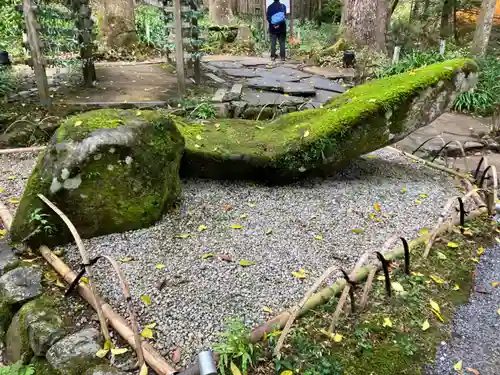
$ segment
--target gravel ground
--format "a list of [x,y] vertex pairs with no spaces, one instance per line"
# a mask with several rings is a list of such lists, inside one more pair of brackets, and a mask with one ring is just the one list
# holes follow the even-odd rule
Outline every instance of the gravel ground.
[[[225,319],[232,316],[244,318],[248,325],[253,326],[271,317],[271,313],[264,311],[264,305],[276,313],[298,302],[312,282],[331,264],[348,270],[365,250],[380,247],[393,233],[414,239],[422,227],[434,226],[446,199],[457,193],[454,180],[447,176],[413,163],[388,149],[383,149],[355,162],[348,168],[327,178],[305,181],[284,187],[266,187],[246,182],[231,182],[196,180],[183,181],[183,202],[178,213],[167,215],[152,228],[86,240],[85,244],[92,255],[105,254],[118,258],[130,257],[135,260],[121,264],[130,285],[141,325],[156,322],[154,344],[166,357],[177,347],[181,349],[183,362],[192,358],[197,352],[215,341]],[[0,197],[20,196],[22,188],[21,176],[28,176],[33,158],[16,156],[8,159],[0,156],[2,168],[14,171],[0,174],[0,185],[6,189]],[[102,293],[116,309],[126,315],[121,293],[107,266],[98,265],[95,270]],[[75,269],[79,259],[75,246],[66,246],[66,259]],[[291,273],[302,268],[307,272],[307,279],[296,279]],[[139,298],[148,295],[153,303],[146,307]],[[238,264],[241,259],[252,261],[254,265],[243,267]],[[201,259],[205,253],[215,253],[216,257]],[[10,173],[20,177],[13,180],[6,179]],[[220,259],[221,255],[230,257],[231,262]],[[165,287],[161,290],[156,287],[164,280]],[[230,228],[234,224],[242,225],[241,229]],[[352,231],[359,228],[365,229],[360,234]],[[206,226],[206,230],[199,231],[200,225]],[[380,213],[373,207],[380,204]]]
[[500,319],[498,310],[500,309],[500,287],[493,287],[491,283],[495,281],[500,281],[500,244],[492,248],[486,249],[476,270],[476,277],[474,290],[470,296],[468,304],[459,307],[455,313],[453,321],[452,339],[448,342],[443,342],[439,347],[435,366],[426,374],[431,375],[440,375],[457,374],[453,366],[461,360],[463,364],[464,374],[473,374],[473,371],[466,371],[467,368],[476,369],[480,375],[500,375]]

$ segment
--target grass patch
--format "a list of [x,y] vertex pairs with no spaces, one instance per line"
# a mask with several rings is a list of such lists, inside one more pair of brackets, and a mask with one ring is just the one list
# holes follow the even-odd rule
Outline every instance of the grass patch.
[[[297,322],[287,339],[282,360],[275,364],[278,371],[291,370],[310,375],[328,374],[332,375],[351,374],[391,375],[396,374],[415,375],[423,373],[424,366],[434,361],[437,347],[440,342],[450,338],[451,320],[455,306],[466,302],[473,284],[473,274],[479,258],[478,248],[487,246],[493,238],[497,226],[485,216],[467,223],[464,236],[457,229],[441,238],[434,246],[427,261],[420,258],[424,247],[411,248],[411,276],[406,276],[403,271],[403,265],[398,262],[392,262],[391,281],[400,285],[404,292],[396,292],[393,287],[393,297],[387,298],[383,280],[375,279],[367,308],[363,312],[351,314],[338,321],[332,334],[343,336],[340,341],[326,335],[336,304],[335,300],[310,312]],[[431,300],[438,304],[443,322],[431,308]],[[363,288],[358,286],[356,299],[359,303]]]

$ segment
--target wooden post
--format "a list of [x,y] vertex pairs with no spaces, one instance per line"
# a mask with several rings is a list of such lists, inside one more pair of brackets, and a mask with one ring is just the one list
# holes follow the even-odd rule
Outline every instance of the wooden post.
[[262,16],[263,25],[264,35],[266,36],[268,35],[268,31],[267,12],[267,5],[266,0],[261,0]]
[[439,54],[442,56],[444,56],[445,52],[446,40],[442,39],[440,41],[439,50]]
[[[193,16],[191,18],[192,31],[191,32],[191,39],[195,44],[193,45],[194,75],[195,84],[199,85],[201,82],[201,64],[200,60],[199,41],[199,36],[198,21],[197,17]],[[196,5],[193,1],[191,4],[191,11],[196,11],[198,10]]]
[[186,89],[185,84],[184,57],[183,39],[182,30],[182,26],[181,7],[180,0],[173,0],[174,10],[175,34],[175,41],[176,65],[178,85],[178,90],[181,95],[183,95]]
[[399,46],[395,46],[392,60],[392,64],[396,64],[399,60],[400,53],[401,47]]
[[44,62],[39,34],[40,25],[39,26],[35,16],[31,0],[24,0],[23,9],[27,32],[27,36],[31,54],[39,96],[41,105],[46,106],[50,105],[51,100],[49,94],[47,77],[45,71]]

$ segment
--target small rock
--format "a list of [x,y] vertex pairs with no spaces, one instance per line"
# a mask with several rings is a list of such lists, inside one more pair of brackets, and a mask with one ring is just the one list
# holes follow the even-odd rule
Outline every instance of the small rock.
[[27,303],[18,311],[11,323],[7,332],[6,339],[7,349],[6,356],[9,363],[14,363],[20,360],[29,360],[33,355],[38,356],[44,356],[48,349],[56,342],[64,336],[66,332],[64,323],[62,319],[54,310],[54,306],[47,299],[38,299]]
[[15,268],[19,265],[19,259],[15,255],[11,248],[3,239],[0,243],[0,276],[4,275],[7,272]]
[[97,351],[101,349],[101,343],[99,331],[93,328],[88,328],[67,336],[52,346],[48,351],[46,355],[47,360],[52,367],[61,373],[67,375],[76,375],[89,368],[96,365],[102,364],[103,360],[95,356]]
[[242,114],[248,104],[244,101],[234,101],[230,104],[232,104],[233,110],[233,116],[234,118],[238,118],[241,117]]
[[100,365],[86,371],[84,375],[127,375],[126,372],[121,371],[117,368],[106,365]]
[[213,106],[215,110],[216,114],[216,117],[221,118],[228,118],[230,114],[230,104],[228,103],[215,103]]
[[0,295],[8,304],[14,304],[28,301],[39,296],[42,292],[42,288],[41,281],[42,273],[41,269],[30,267],[19,267],[4,274],[0,279]]

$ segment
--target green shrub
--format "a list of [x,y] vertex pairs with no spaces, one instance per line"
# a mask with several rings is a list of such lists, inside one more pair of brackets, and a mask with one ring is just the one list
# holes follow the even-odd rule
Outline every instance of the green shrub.
[[0,68],[0,98],[5,96],[13,92],[17,89],[19,85],[19,81],[17,76],[13,72],[10,68]]
[[12,365],[8,366],[0,367],[0,375],[35,375],[35,371],[34,367],[30,365],[28,366],[24,366],[22,362],[20,361]]
[[163,12],[159,8],[148,5],[140,5],[136,7],[135,14],[135,22],[137,35],[140,43],[161,51],[165,51],[169,47],[167,41],[168,35],[166,29],[167,20]]

